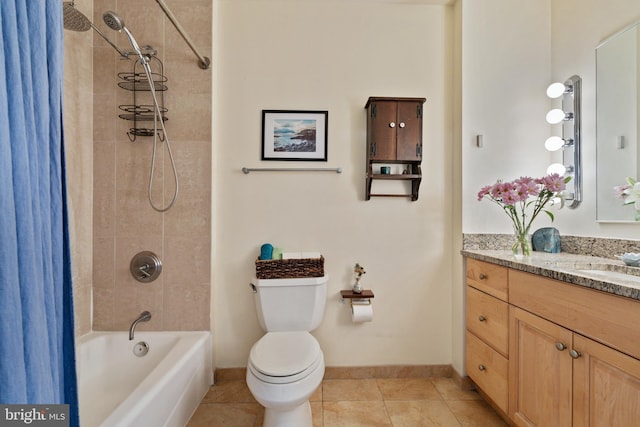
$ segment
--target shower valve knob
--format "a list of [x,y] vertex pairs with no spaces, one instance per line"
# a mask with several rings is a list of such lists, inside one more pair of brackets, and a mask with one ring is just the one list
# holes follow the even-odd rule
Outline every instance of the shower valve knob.
[[162,263],[157,255],[149,251],[144,251],[135,255],[132,259],[130,265],[130,271],[133,277],[138,281],[145,283],[153,281],[160,275],[162,268]]

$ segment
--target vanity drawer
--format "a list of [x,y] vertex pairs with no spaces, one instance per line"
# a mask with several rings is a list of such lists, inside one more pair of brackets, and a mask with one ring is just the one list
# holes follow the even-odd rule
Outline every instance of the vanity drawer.
[[509,278],[512,304],[613,348],[640,359],[640,342],[637,338],[640,334],[640,301],[599,291],[528,273],[512,270]]
[[465,367],[468,375],[477,385],[500,409],[506,413],[508,408],[508,360],[483,342],[473,334],[467,331],[466,336],[466,362]]
[[508,305],[507,303],[467,285],[466,306],[466,326],[469,331],[473,333],[504,356],[508,358]]
[[466,284],[478,289],[504,301],[508,301],[508,269],[505,267],[485,262],[470,258],[466,258]]

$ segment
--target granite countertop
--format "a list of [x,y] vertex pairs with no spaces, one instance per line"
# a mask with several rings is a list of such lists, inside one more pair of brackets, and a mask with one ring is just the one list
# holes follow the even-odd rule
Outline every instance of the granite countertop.
[[585,287],[633,299],[640,300],[640,267],[628,267],[622,261],[613,259],[567,253],[563,252],[559,253],[532,252],[531,256],[517,261],[510,250],[495,250],[463,249],[460,254],[467,257],[496,264]]

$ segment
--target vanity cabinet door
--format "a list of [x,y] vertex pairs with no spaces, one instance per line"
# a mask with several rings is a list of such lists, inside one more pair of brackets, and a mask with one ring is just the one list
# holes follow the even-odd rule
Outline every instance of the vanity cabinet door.
[[572,347],[572,332],[555,324],[516,307],[510,306],[509,382],[509,417],[517,426],[538,427],[565,427],[572,425],[572,359],[568,352]]
[[573,342],[574,372],[574,412],[573,427],[616,426],[636,426],[640,424],[640,361],[575,333]]

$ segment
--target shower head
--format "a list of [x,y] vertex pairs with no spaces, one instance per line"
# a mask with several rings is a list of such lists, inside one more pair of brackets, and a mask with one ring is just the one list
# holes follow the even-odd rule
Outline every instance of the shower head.
[[73,2],[63,2],[63,18],[64,28],[68,30],[81,32],[88,31],[92,26],[90,20],[83,14],[76,9]]
[[118,15],[112,11],[107,11],[103,13],[103,19],[107,26],[112,29],[116,31],[122,31],[125,27],[124,20]]
[[124,21],[118,14],[112,11],[107,11],[103,13],[103,19],[106,25],[110,28],[116,31],[124,32],[128,38],[133,48],[138,55],[142,63],[147,63],[147,59],[143,54],[138,44],[133,36],[126,26],[125,27]]
[[86,16],[75,8],[73,0],[72,2],[63,2],[63,17],[64,29],[81,32],[82,31],[87,31],[92,28],[108,43],[124,58],[128,58],[129,54],[122,51],[97,28],[93,24]]

